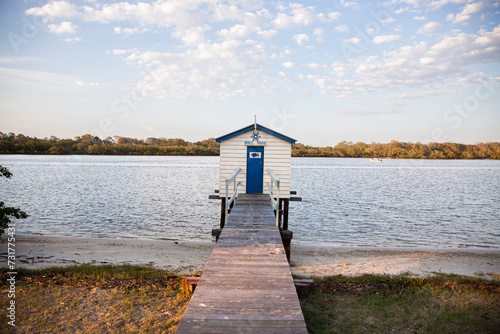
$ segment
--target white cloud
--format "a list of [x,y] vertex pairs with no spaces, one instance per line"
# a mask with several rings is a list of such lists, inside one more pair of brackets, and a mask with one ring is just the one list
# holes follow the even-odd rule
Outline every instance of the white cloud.
[[478,12],[487,7],[487,5],[483,2],[485,1],[479,1],[479,2],[468,4],[465,6],[462,12],[464,14],[472,14]]
[[71,18],[77,15],[77,11],[76,6],[72,4],[64,1],[53,1],[41,7],[34,7],[29,9],[24,12],[28,15],[38,16],[43,17],[48,20],[51,20],[55,18]]
[[431,9],[432,10],[437,10],[444,6],[444,5],[451,4],[463,4],[471,1],[469,0],[416,0],[400,0],[400,2],[410,4],[416,7],[427,7]]
[[271,17],[271,15],[267,9],[260,9],[255,12],[245,12],[243,15],[243,20],[244,24],[252,28],[253,29],[257,29],[263,22],[267,22]]
[[151,31],[147,28],[142,28],[136,27],[132,28],[128,28],[114,27],[114,32],[117,34],[127,35],[131,35],[139,33],[145,33]]
[[380,36],[375,36],[373,39],[373,43],[378,44],[383,43],[396,41],[402,37],[399,35],[378,35]]
[[32,86],[41,90],[50,89],[54,89],[58,90],[62,88],[75,87],[80,87],[85,86],[85,82],[83,79],[72,76],[55,73],[41,71],[25,70],[2,67],[0,67],[0,80],[7,85],[15,85]]
[[418,32],[421,33],[429,33],[437,31],[441,29],[442,27],[442,25],[440,23],[433,21],[425,24]]
[[266,64],[270,57],[266,52],[264,43],[257,43],[253,41],[225,40],[217,43],[206,41],[198,45],[190,45],[182,52],[174,53],[131,50],[128,54],[123,50],[115,50],[111,52],[121,55],[126,63],[142,69],[142,76],[135,88],[144,94],[164,99],[202,99],[210,101],[222,100],[242,96],[251,96],[261,93],[272,93],[281,89],[279,85],[273,83],[278,80],[276,72],[270,71]]
[[482,21],[486,21],[491,19],[492,17],[493,16],[489,13],[484,13],[482,14],[481,15],[480,20]]
[[398,9],[394,12],[399,15],[400,14],[411,11],[412,10],[408,7],[402,7]]
[[421,62],[419,63],[425,65],[429,64],[434,63],[435,59],[428,57],[422,57],[424,58],[420,58],[419,62]]
[[465,66],[475,64],[495,62],[500,62],[500,24],[490,32],[483,30],[480,31],[480,35],[461,33],[455,36],[451,36],[444,39],[440,42],[432,46],[427,55],[437,61],[452,64],[457,67]]
[[0,63],[5,63],[5,64],[22,62],[27,61],[37,61],[37,58],[27,57],[0,57]]
[[171,34],[175,37],[180,38],[182,42],[186,45],[191,46],[198,45],[206,41],[205,35],[205,31],[212,29],[209,25],[202,26],[195,26],[191,27],[181,30],[177,30]]
[[327,14],[328,17],[333,20],[337,20],[339,17],[340,19],[341,13],[337,12],[331,12]]
[[263,30],[257,31],[257,36],[264,39],[269,39],[277,35],[278,33],[278,31],[271,29],[272,30],[268,30],[262,31]]
[[115,21],[136,20],[140,19],[141,16],[145,16],[149,14],[152,10],[151,5],[147,4],[141,3],[141,9],[139,9],[139,5],[135,5],[124,2],[112,4],[111,5],[107,4],[103,5],[102,9],[100,10],[96,8],[85,6],[83,11],[84,19],[88,21],[98,21],[102,23],[107,23]]
[[479,1],[479,2],[472,3],[465,5],[462,11],[462,12],[455,14],[457,15],[450,14],[446,17],[448,21],[453,21],[453,23],[464,23],[464,22],[469,20],[472,16],[472,14],[476,13],[487,7],[487,6],[483,1]]
[[495,82],[497,78],[492,78],[484,73],[480,72],[471,75],[460,78],[457,80],[466,86],[476,85],[480,84],[484,85],[489,83],[490,82]]
[[334,31],[341,32],[348,32],[349,30],[348,26],[346,25],[342,25],[338,26],[334,28],[336,30]]
[[[457,82],[480,80],[470,75],[468,67],[478,64],[490,64],[500,62],[500,24],[491,31],[482,30],[477,34],[467,34],[463,33],[443,38],[440,42],[430,45],[426,42],[422,42],[403,46],[395,51],[385,53],[383,58],[376,56],[362,56],[358,58],[351,58],[348,63],[338,63],[332,64],[333,71],[331,76],[315,76],[313,81],[318,88],[332,93],[346,85],[350,85],[354,90],[349,93],[353,96],[362,95],[371,92],[392,89],[396,91],[407,88],[418,89],[420,94],[446,94],[453,93]],[[494,80],[481,76],[481,81]]]
[[[104,23],[121,22],[135,23],[138,28],[114,29],[118,33],[123,33],[127,34],[146,31],[148,26],[153,25],[162,28],[171,28],[173,37],[180,39],[184,44],[188,46],[206,42],[205,32],[212,28],[215,22],[239,21],[240,22],[229,27],[218,28],[217,34],[221,37],[228,40],[248,37],[251,33],[257,33],[260,38],[270,38],[276,34],[274,30],[261,30],[260,23],[267,23],[267,27],[272,16],[267,9],[263,8],[263,3],[258,1],[236,0],[229,3],[211,0],[171,0],[167,1],[158,1],[151,3],[139,2],[135,3],[121,2],[94,7],[84,6],[82,10],[82,16],[84,20]],[[306,12],[311,9],[300,8],[292,5],[292,24],[300,24],[308,21]]]
[[[161,27],[170,27],[174,26],[183,27],[187,27],[195,24],[205,18],[206,11],[198,9],[207,1],[195,1],[171,0],[167,2],[159,1],[152,3],[139,2],[135,4],[124,2],[103,5],[96,8],[88,6],[83,7],[83,18],[87,21],[97,21],[103,23],[126,21],[135,22],[141,25],[155,25]],[[227,13],[221,14],[214,10],[210,12],[215,20],[217,14],[223,18],[223,15],[230,15]]]
[[363,39],[357,37],[353,37],[351,38],[342,40],[344,41],[342,42],[353,44],[358,44],[363,42]]
[[354,1],[352,1],[340,0],[341,5],[344,7],[348,8],[359,9],[360,7],[358,3]]
[[[134,49],[125,50],[117,49],[107,52],[121,58],[129,65],[137,67],[141,77],[136,86],[145,94],[167,99],[191,99],[222,100],[235,97],[277,92],[296,92],[298,82],[309,85],[311,93],[331,94],[345,98],[367,94],[379,90],[412,88],[425,90],[439,85],[451,77],[455,83],[464,76],[471,64],[499,61],[500,55],[499,27],[491,31],[482,30],[476,34],[466,34],[455,31],[433,35],[433,38],[442,38],[439,43],[432,44],[424,42],[404,46],[388,45],[385,52],[379,54],[381,47],[370,46],[368,36],[377,44],[402,41],[404,29],[390,34],[375,28],[369,33],[369,27],[343,42],[356,45],[346,46],[361,51],[352,55],[346,63],[337,62],[331,66],[320,63],[323,58],[319,55],[310,63],[289,61],[299,59],[288,56],[296,51],[298,55],[308,51],[290,45],[291,49],[285,49],[281,43],[271,43],[267,39],[279,36],[280,40],[292,40],[297,44],[305,47],[314,40],[321,41],[331,37],[319,23],[330,23],[336,32],[344,33],[350,30],[347,24],[337,26],[331,22],[341,15],[336,12],[321,14],[317,8],[287,2],[277,5],[278,13],[271,13],[262,7],[267,3],[242,0],[222,3],[214,0],[171,0],[164,1],[128,3],[124,2],[80,7],[82,14],[71,14],[87,21],[114,22],[114,33],[126,35],[150,31],[166,33],[179,40],[157,52]],[[412,27],[416,24],[420,33],[431,33],[444,28],[439,22],[410,22]],[[73,33],[77,27],[67,21],[46,26],[54,33]],[[467,14],[478,10],[477,2],[471,2],[457,10]],[[408,1],[409,5],[426,7],[426,12],[439,4],[431,6],[429,1]],[[424,16],[415,16],[416,21],[427,20]],[[91,83],[71,83],[89,87]],[[295,28],[288,31],[278,31],[286,28]],[[66,39],[68,43],[78,39]],[[346,1],[343,6],[351,6]]]
[[306,65],[308,67],[316,70],[323,69],[327,68],[327,65],[320,64],[316,63],[310,63]]
[[110,51],[107,52],[107,54],[120,55],[122,55],[134,53],[138,50],[135,48],[132,49],[123,50],[121,49],[117,49]]
[[227,39],[235,39],[242,38],[246,37],[252,33],[252,31],[248,26],[239,24],[227,29],[223,29],[218,32],[218,34]]
[[316,37],[316,41],[321,42],[324,40],[325,30],[322,28],[316,28],[313,33]]
[[73,83],[75,86],[87,88],[101,88],[109,86],[110,85],[105,83],[99,82],[90,82],[79,79],[80,80],[75,80]]
[[336,62],[331,64],[332,68],[332,74],[337,77],[343,77],[345,76],[347,71],[348,71],[348,66],[349,65],[338,62]]
[[77,28],[74,24],[70,22],[64,21],[65,22],[61,22],[59,25],[53,24],[48,24],[47,27],[48,28],[50,33],[61,34],[72,34],[76,32],[76,28]]
[[74,37],[76,38],[66,38],[65,37],[64,42],[71,43],[77,42],[81,42],[83,40],[79,37]]
[[305,8],[299,4],[290,4],[291,9],[288,14],[280,12],[272,23],[276,29],[285,29],[290,28],[294,26],[306,26],[318,20],[324,20],[324,14],[316,14],[313,6]]
[[294,35],[293,38],[297,44],[303,46],[305,42],[309,40],[309,36],[306,34],[296,34],[298,35]]

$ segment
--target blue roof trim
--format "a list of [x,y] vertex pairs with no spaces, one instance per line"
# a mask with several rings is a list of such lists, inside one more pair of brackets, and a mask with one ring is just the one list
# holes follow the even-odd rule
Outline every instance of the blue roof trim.
[[[275,131],[258,124],[257,125],[257,129],[264,132],[291,143],[291,144],[295,144],[296,140],[294,139],[279,133]],[[218,143],[233,137],[244,133],[250,131],[254,129],[254,124],[253,124],[246,127],[228,134],[220,137],[216,138],[216,142]]]

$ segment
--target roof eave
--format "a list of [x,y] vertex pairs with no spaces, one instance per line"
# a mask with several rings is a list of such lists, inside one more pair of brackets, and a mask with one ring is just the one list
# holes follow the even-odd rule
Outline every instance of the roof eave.
[[[291,144],[295,144],[296,140],[294,139],[279,133],[271,129],[265,127],[259,124],[257,124],[257,129],[265,132],[276,137],[291,143]],[[241,129],[217,138],[215,139],[217,143],[218,143],[236,136],[254,129],[255,124],[253,124]]]

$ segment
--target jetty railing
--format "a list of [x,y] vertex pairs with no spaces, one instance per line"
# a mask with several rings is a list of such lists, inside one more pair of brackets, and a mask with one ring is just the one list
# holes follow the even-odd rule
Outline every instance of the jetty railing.
[[[242,183],[240,182],[235,182],[237,176],[240,172],[242,168],[238,168],[238,169],[234,171],[232,175],[230,177],[226,178],[226,182],[225,203],[225,222],[229,221],[228,220],[229,212],[229,208],[230,206],[234,201],[236,197],[237,191],[237,187]],[[234,190],[232,195],[230,199],[229,198],[229,186],[232,182],[234,185]]]
[[[268,173],[271,177],[271,181],[272,182],[268,183],[269,195],[271,200],[272,206],[276,213],[276,226],[280,227],[279,226],[280,216],[279,207],[280,197],[279,199],[280,193],[280,181],[278,177],[274,174],[271,169],[268,169]],[[275,197],[274,190],[274,185],[276,185],[276,195]]]

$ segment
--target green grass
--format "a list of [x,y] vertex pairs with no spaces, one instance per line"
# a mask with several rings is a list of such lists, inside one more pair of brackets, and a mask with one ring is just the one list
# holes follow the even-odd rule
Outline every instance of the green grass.
[[302,309],[310,333],[484,333],[500,333],[500,282],[453,275],[440,275],[424,278],[417,278],[406,275],[395,276],[381,275],[365,275],[358,277],[335,276],[317,280],[315,292],[307,298],[301,300]]
[[[0,333],[34,333],[39,332],[62,333],[174,333],[189,300],[181,289],[182,277],[171,271],[145,266],[79,265],[70,267],[56,267],[40,270],[18,269],[16,289],[17,318],[15,330],[6,325],[5,314],[0,315]],[[437,275],[421,279],[408,275],[393,276],[387,275],[366,275],[357,277],[335,276],[317,279],[315,292],[311,296],[301,299],[301,303],[309,333],[500,333],[500,282],[454,275]],[[0,306],[3,310],[9,301],[6,292],[6,270],[0,270]]]
[[[86,264],[68,267],[53,267],[41,270],[18,269],[16,277],[16,327],[4,326],[8,322],[4,314],[0,315],[0,333],[164,333],[174,333],[180,321],[189,300],[181,290],[182,278],[174,272],[143,266],[122,265],[118,266],[106,265],[95,266]],[[0,290],[6,290],[7,270],[0,270]],[[2,310],[10,301],[6,293],[1,293],[0,303]]]
[[168,276],[178,276],[174,271],[158,269],[151,266],[131,265],[127,264],[119,265],[104,265],[82,264],[72,266],[58,267],[56,266],[44,269],[35,269],[37,270],[20,268],[17,270],[18,276],[43,275],[43,274],[56,275],[68,277],[70,276],[75,277],[93,277],[123,279],[127,278],[142,279],[158,278]]

